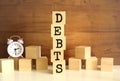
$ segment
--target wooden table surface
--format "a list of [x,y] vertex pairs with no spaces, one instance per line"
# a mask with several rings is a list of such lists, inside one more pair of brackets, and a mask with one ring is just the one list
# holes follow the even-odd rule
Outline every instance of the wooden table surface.
[[99,70],[96,71],[92,70],[86,70],[76,71],[66,70],[66,73],[61,75],[55,75],[51,74],[52,69],[51,68],[50,66],[48,71],[38,71],[24,72],[16,71],[12,73],[5,73],[7,74],[0,73],[0,81],[120,81],[120,66],[114,66],[113,71],[111,72],[103,72]]

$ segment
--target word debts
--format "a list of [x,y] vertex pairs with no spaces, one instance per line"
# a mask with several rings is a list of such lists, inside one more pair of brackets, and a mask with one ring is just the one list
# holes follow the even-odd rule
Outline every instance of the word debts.
[[53,49],[51,51],[51,62],[53,62],[53,74],[58,74],[66,72],[65,71],[65,63],[66,65],[64,58],[64,50],[66,50],[66,37],[64,35],[64,26],[66,22],[66,15],[65,11],[53,11],[52,13],[52,17],[51,32],[51,36],[53,39]]

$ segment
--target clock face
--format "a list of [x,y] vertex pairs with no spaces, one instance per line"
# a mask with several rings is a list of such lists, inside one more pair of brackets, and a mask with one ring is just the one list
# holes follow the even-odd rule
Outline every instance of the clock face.
[[9,44],[7,50],[9,55],[13,57],[18,57],[22,56],[24,49],[22,44],[18,42],[11,42],[13,43]]

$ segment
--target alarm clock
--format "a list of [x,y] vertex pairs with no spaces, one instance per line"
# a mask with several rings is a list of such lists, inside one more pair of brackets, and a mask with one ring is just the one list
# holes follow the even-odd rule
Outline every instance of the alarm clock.
[[[24,43],[22,38],[21,37],[17,35],[12,35],[14,36],[9,36],[11,37],[7,40],[8,48],[7,46],[7,51],[11,58],[12,57],[24,57],[22,55],[24,51],[23,43]],[[13,40],[16,39],[18,40]]]

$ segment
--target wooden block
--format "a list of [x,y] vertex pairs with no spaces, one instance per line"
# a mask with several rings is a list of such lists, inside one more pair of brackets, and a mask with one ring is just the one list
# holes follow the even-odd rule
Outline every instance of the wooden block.
[[101,71],[112,71],[113,69],[113,64],[114,64],[113,62],[113,58],[102,57],[101,60]]
[[79,59],[73,58],[69,58],[69,67],[68,65],[69,70],[80,70],[81,68],[81,60]]
[[25,57],[31,59],[39,59],[37,58],[41,57],[41,46],[29,46],[25,47]]
[[32,69],[32,60],[30,59],[19,59],[19,71],[31,71]]
[[63,61],[54,61],[53,64],[53,74],[64,74],[65,73],[66,65],[65,60],[61,60]]
[[53,50],[66,50],[66,37],[64,36],[62,37],[54,37],[53,40]]
[[77,46],[75,49],[75,57],[81,59],[86,59],[91,57],[91,47],[89,46]]
[[52,24],[66,24],[66,12],[64,11],[53,11],[52,14]]
[[48,68],[48,58],[46,57],[41,57],[38,59],[36,59],[36,70],[47,70]]
[[5,73],[15,72],[14,71],[14,60],[12,59],[0,59],[0,72]]
[[51,24],[51,37],[60,36],[64,36],[64,25],[60,24],[61,25],[55,24]]
[[86,62],[85,69],[88,70],[97,70],[97,66],[98,60],[96,57],[92,57],[84,60],[86,60]]
[[63,60],[64,58],[64,50],[51,50],[51,62],[58,61],[59,60]]

